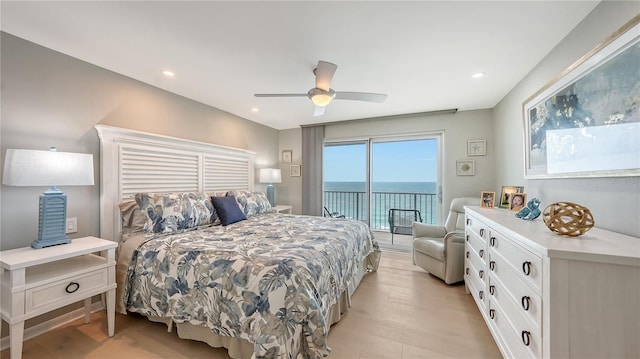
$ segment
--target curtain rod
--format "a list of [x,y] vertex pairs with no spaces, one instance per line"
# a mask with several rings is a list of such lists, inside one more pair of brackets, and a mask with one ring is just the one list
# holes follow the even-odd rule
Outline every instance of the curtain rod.
[[374,117],[358,119],[335,121],[331,122],[308,124],[304,125],[300,125],[301,128],[306,127],[312,127],[324,125],[331,125],[363,121],[379,120],[384,119],[395,119],[411,117],[420,116],[429,116],[445,114],[453,114],[457,113],[458,109],[454,108],[452,109],[448,109],[431,111],[412,113],[396,115]]

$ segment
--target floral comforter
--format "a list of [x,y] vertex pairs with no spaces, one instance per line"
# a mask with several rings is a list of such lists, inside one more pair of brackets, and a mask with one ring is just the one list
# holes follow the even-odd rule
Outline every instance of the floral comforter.
[[340,300],[341,295],[351,295],[364,271],[376,270],[380,252],[368,226],[361,221],[270,213],[251,216],[247,220],[224,227],[217,226],[146,240],[133,253],[127,276],[123,299],[127,310],[150,316],[167,317],[178,323],[185,323],[209,327],[216,334],[244,339],[254,344],[254,358],[319,358],[330,354],[327,339],[330,324],[327,320],[328,310]]

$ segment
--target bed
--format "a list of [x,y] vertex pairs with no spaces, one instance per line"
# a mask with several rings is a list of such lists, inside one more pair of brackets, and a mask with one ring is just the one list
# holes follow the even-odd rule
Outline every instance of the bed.
[[367,224],[354,220],[274,213],[263,193],[253,190],[254,154],[248,151],[99,125],[97,129],[101,144],[101,237],[119,241],[117,273],[117,310],[123,314],[136,313],[166,324],[169,330],[175,328],[181,338],[203,341],[214,347],[226,347],[231,358],[321,358],[331,353],[327,338],[330,327],[351,307],[350,299],[364,275],[377,269],[381,252]]

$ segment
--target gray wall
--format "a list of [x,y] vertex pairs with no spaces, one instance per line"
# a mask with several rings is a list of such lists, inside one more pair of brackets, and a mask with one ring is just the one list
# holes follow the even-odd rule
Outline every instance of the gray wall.
[[276,185],[276,204],[289,205],[293,206],[292,213],[297,214],[302,214],[302,177],[290,177],[290,166],[296,164],[302,165],[302,158],[301,129],[297,128],[279,131],[279,140],[280,154],[284,150],[292,150],[292,163],[282,163],[281,158],[279,168],[281,168],[282,176],[282,184]]
[[494,108],[496,186],[516,184],[523,184],[530,198],[537,197],[541,199],[543,206],[560,201],[568,201],[580,204],[589,208],[593,214],[596,226],[629,235],[640,236],[640,177],[614,178],[549,179],[523,180],[524,159],[522,105],[527,99],[636,15],[640,14],[640,3],[636,1],[630,2],[618,2],[604,1],[580,24]]
[[[251,150],[257,153],[256,167],[260,168],[278,166],[278,131],[140,82],[37,45],[6,33],[1,34],[1,74],[2,84],[0,142],[3,167],[6,148],[45,149],[55,145],[59,151],[93,153],[94,159],[96,186],[60,188],[68,195],[68,217],[78,217],[78,232],[69,237],[99,236],[99,139],[93,127],[98,123]],[[38,196],[47,188],[13,187],[2,185],[1,195],[0,249],[4,250],[28,245],[37,237],[38,219]],[[256,183],[256,189],[265,190],[264,185]]]

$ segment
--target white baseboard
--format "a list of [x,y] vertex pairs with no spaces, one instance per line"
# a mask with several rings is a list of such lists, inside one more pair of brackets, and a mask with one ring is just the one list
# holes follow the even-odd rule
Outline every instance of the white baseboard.
[[[44,322],[25,329],[24,332],[24,341],[34,338],[56,328],[76,320],[84,317],[85,311],[84,307],[82,307]],[[0,340],[0,350],[4,350],[10,347],[10,337],[6,336]],[[92,303],[91,308],[91,313],[105,309],[101,301]]]

